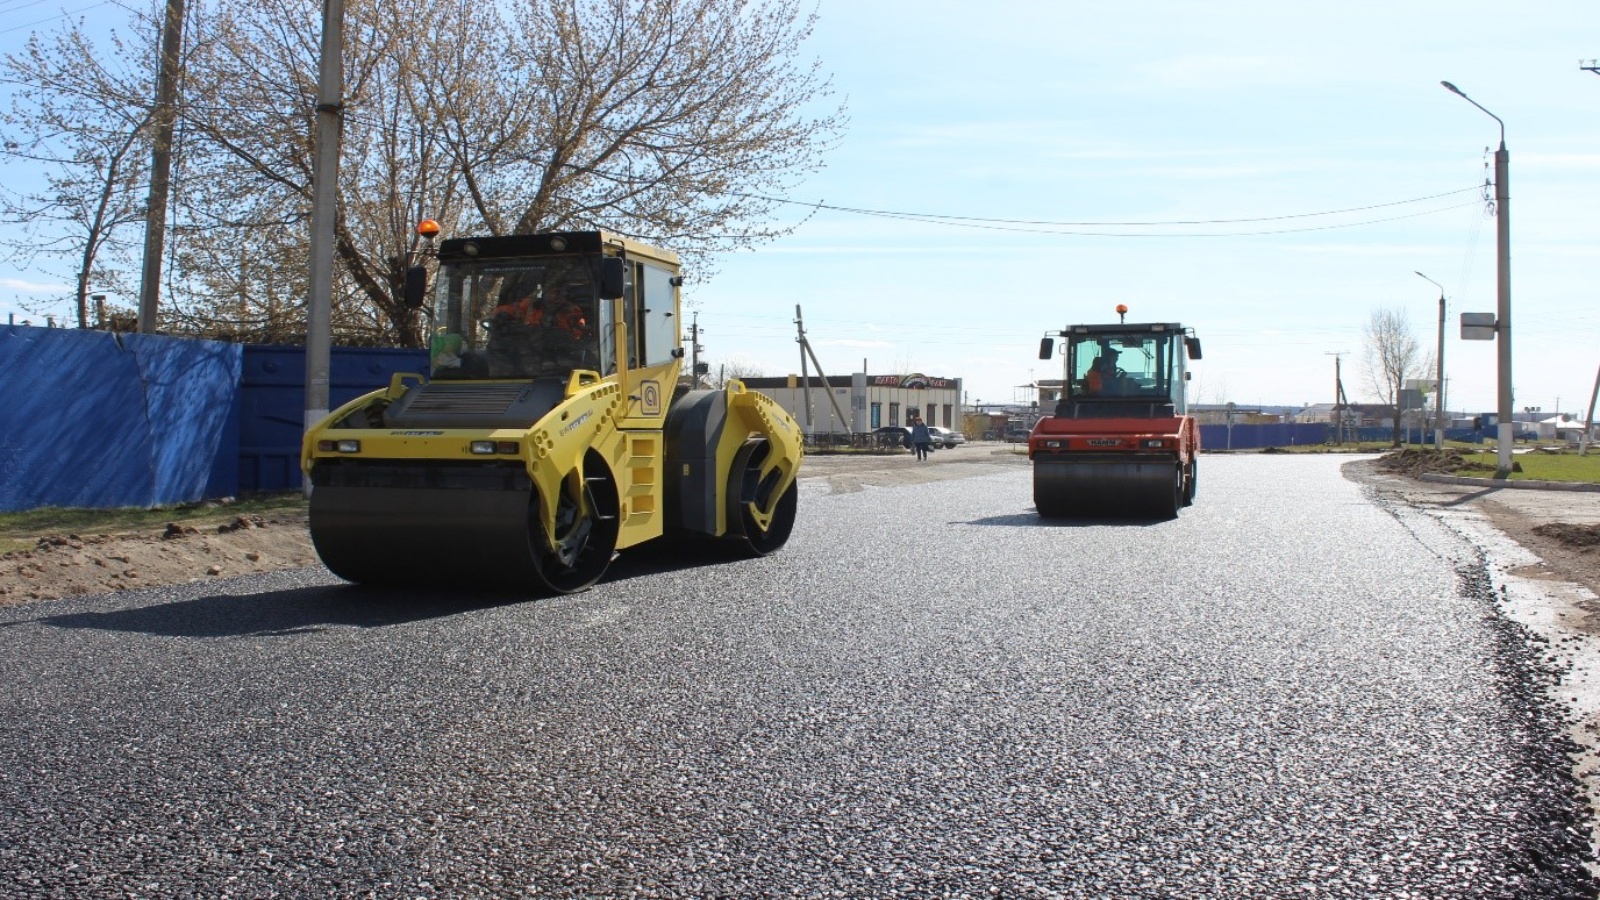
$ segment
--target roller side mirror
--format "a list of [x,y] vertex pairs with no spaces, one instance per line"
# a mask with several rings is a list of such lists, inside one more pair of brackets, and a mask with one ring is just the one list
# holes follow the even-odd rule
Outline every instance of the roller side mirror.
[[405,306],[410,309],[419,309],[424,305],[424,301],[427,279],[427,269],[422,266],[411,266],[406,269],[402,298]]
[[625,269],[626,263],[624,259],[619,257],[607,257],[601,260],[600,275],[600,299],[607,300],[613,300],[622,298],[624,294]]

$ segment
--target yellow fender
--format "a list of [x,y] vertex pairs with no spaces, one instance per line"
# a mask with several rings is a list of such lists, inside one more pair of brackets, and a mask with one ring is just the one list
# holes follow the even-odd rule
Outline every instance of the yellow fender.
[[[777,470],[778,480],[764,509],[751,505],[750,512],[757,525],[764,530],[769,527],[779,500],[796,480],[804,452],[803,435],[797,422],[776,402],[764,394],[748,390],[741,381],[733,380],[725,388],[728,422],[723,432],[716,456],[720,471],[719,485],[730,485],[731,468],[744,444],[754,437],[765,438],[771,447],[761,465],[760,480],[764,482]],[[735,525],[727,520],[728,503],[718,503],[718,534],[727,534]]]
[[556,510],[562,494],[575,499],[583,516],[594,515],[585,486],[584,458],[590,449],[602,450],[610,442],[617,440],[616,423],[622,404],[621,388],[614,381],[602,382],[598,373],[576,370],[568,380],[567,399],[534,427],[525,446],[527,471],[540,500],[540,515],[547,547],[554,553],[560,553],[556,540]]

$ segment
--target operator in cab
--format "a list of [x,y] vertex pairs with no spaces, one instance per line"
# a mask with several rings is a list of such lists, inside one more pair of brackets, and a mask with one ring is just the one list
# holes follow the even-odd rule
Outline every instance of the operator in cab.
[[1111,341],[1101,340],[1099,344],[1100,353],[1092,363],[1085,377],[1085,386],[1088,394],[1092,396],[1105,396],[1114,395],[1121,392],[1121,376],[1117,363],[1118,353],[1111,345]]
[[507,286],[492,316],[488,346],[489,376],[514,378],[541,375],[563,375],[580,366],[592,355],[584,352],[592,336],[585,311],[570,299],[562,275],[558,273],[543,282],[525,281]]

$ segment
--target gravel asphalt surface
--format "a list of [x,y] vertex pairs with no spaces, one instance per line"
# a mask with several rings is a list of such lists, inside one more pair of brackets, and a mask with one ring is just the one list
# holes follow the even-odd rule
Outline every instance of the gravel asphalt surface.
[[579,596],[536,601],[435,594],[386,595],[341,585],[319,568],[0,610],[0,896],[11,897],[717,897],[1594,897],[1584,827],[1535,641],[1499,613],[1481,554],[1434,518],[1380,500],[1339,474],[1339,457],[1220,456],[1203,459],[1199,501],[1172,522],[1042,522],[1031,510],[1029,470],[1012,462],[973,466],[973,477],[840,493],[820,479],[803,482],[800,520],[787,550],[755,562],[626,553],[599,587]]

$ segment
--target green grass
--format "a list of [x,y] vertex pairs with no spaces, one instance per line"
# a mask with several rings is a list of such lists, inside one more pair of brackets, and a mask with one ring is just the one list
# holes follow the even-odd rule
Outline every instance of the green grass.
[[0,513],[0,553],[33,547],[38,537],[57,534],[120,534],[160,527],[172,522],[193,523],[230,521],[238,516],[305,511],[308,502],[298,492],[257,496],[227,504],[201,503],[151,508],[88,509],[49,507],[14,513]]
[[[1565,482],[1600,483],[1600,453],[1591,451],[1587,456],[1579,456],[1577,451],[1546,452],[1536,451],[1514,454],[1513,459],[1523,471],[1511,473],[1511,480],[1535,480]],[[1498,461],[1495,452],[1476,453],[1477,460],[1487,466],[1491,474]]]

